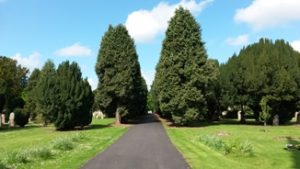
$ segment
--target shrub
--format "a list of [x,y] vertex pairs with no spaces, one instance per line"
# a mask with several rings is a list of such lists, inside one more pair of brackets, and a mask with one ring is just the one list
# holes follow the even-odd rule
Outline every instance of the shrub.
[[74,147],[74,145],[71,139],[69,138],[60,138],[54,141],[54,145],[53,148],[59,150],[65,151],[72,150]]
[[32,156],[36,158],[39,158],[45,160],[50,159],[53,155],[53,154],[50,148],[44,147],[40,147],[42,148],[37,148],[33,150],[32,151]]
[[14,118],[15,123],[21,127],[24,127],[28,122],[29,114],[24,111],[24,110],[20,108],[16,108],[14,111],[15,115],[15,120]]

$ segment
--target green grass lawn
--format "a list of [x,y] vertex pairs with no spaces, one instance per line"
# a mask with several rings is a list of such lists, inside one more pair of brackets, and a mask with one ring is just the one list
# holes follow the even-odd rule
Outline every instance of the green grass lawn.
[[[63,132],[54,130],[54,127],[41,127],[33,125],[30,125],[24,128],[6,129],[0,129],[0,160],[7,162],[12,153],[10,152],[23,152],[28,158],[26,162],[15,162],[8,165],[13,168],[22,168],[51,169],[55,168],[60,169],[75,169],[79,168],[98,153],[102,151],[120,137],[128,129],[124,127],[113,127],[109,125],[115,120],[113,119],[106,119],[102,120],[93,120],[91,127],[84,130],[66,131]],[[47,154],[45,159],[31,157],[29,152],[38,148],[50,149],[50,158]],[[69,140],[69,142],[64,144],[71,144],[72,149],[68,150],[55,149],[54,147],[59,140]],[[20,156],[15,156],[18,158],[13,158],[20,161]]]
[[[300,167],[300,151],[295,150],[293,151],[288,151],[284,150],[285,144],[290,143],[295,143],[300,144],[300,126],[294,125],[274,127],[266,127],[267,132],[262,131],[263,126],[255,125],[222,124],[212,124],[207,126],[191,128],[183,128],[167,127],[166,129],[169,136],[172,141],[193,169],[254,169],[252,168],[261,169],[292,169],[290,168],[299,169]],[[223,152],[214,149],[201,142],[199,138],[204,136],[213,136],[219,138],[226,143],[243,142],[249,142],[252,146],[254,154],[250,156],[245,156],[238,154],[233,154],[235,153],[224,155]],[[223,136],[219,136],[221,132]]]

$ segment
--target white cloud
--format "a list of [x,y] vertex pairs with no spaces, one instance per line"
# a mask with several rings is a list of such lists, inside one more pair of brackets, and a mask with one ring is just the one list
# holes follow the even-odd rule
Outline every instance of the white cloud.
[[90,48],[86,46],[82,46],[79,42],[76,43],[71,45],[60,49],[54,52],[55,55],[58,56],[87,56],[91,55],[92,52]]
[[151,10],[141,10],[135,11],[129,14],[125,23],[130,35],[134,38],[136,42],[149,42],[153,40],[158,34],[163,32],[167,29],[169,19],[174,15],[174,10],[180,6],[190,10],[193,14],[197,14],[201,12],[205,7],[214,0],[203,0],[197,3],[196,0],[182,0],[176,4],[170,4],[165,2],[161,2]]
[[251,5],[245,8],[239,9],[237,10],[235,15],[234,17],[235,21],[249,24],[254,30],[258,31],[263,29],[283,25],[281,24],[286,24],[295,21],[300,21],[300,0],[253,0]]
[[28,56],[26,57],[25,55],[24,57],[19,53],[18,53],[11,57],[13,59],[17,61],[17,63],[27,68],[32,72],[34,68],[40,68],[41,66],[41,54],[38,52],[36,51],[34,52]]
[[94,79],[90,77],[89,76],[88,81],[93,91],[94,90],[97,88],[98,82]]
[[291,42],[291,46],[295,49],[293,50],[300,52],[300,40],[296,40],[296,41]]
[[155,71],[142,71],[142,75],[144,78],[147,84],[148,90],[149,90],[151,86],[154,79],[155,73]]
[[226,39],[226,41],[229,45],[236,46],[240,46],[245,45],[247,44],[249,39],[249,35],[247,34],[243,34],[245,35],[241,35],[234,38],[230,37]]

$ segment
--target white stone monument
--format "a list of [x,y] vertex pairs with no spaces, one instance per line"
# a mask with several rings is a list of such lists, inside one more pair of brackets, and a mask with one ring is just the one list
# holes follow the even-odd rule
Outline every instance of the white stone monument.
[[4,124],[5,124],[5,114],[1,114],[1,123]]
[[13,111],[11,114],[10,112],[9,119],[9,125],[10,127],[14,127],[14,121],[15,115]]

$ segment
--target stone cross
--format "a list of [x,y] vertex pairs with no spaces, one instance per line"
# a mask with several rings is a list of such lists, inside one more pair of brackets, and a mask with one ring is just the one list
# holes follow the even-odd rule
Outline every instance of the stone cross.
[[11,114],[10,112],[9,119],[9,125],[10,127],[14,127],[14,121],[15,115],[13,111]]

